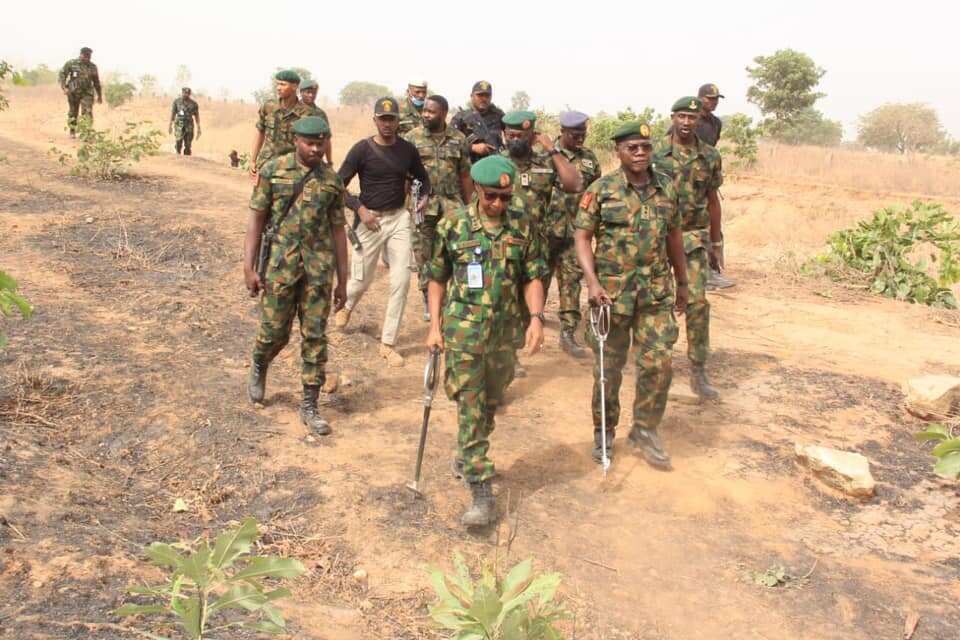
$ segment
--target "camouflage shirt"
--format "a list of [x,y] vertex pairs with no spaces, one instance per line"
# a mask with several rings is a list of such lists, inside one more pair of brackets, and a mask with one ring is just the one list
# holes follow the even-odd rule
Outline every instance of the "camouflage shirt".
[[653,162],[655,170],[665,173],[673,178],[683,222],[683,231],[689,231],[709,228],[710,218],[707,206],[707,194],[720,188],[723,182],[721,155],[715,148],[696,137],[696,144],[688,147],[674,142],[673,137],[669,135],[662,139],[659,147],[654,155]]
[[403,137],[414,145],[429,175],[433,197],[424,215],[437,216],[464,205],[461,189],[461,175],[470,170],[471,164],[465,136],[456,129],[448,127],[441,133],[432,134],[424,126],[418,126]]
[[[470,146],[478,142],[485,142],[494,147],[495,151],[499,151],[503,146],[501,134],[503,128],[502,119],[505,113],[495,105],[491,104],[485,113],[481,113],[472,108],[459,110],[450,121],[450,126],[458,130],[466,136],[467,142]],[[471,154],[471,160],[475,162],[484,156]]]
[[178,125],[185,127],[193,127],[194,117],[199,114],[199,107],[197,102],[191,98],[185,98],[181,96],[173,101],[171,109],[171,116]]
[[101,86],[97,66],[91,62],[84,62],[79,57],[66,62],[59,73],[59,83],[62,89],[68,90],[73,95],[93,95],[95,91],[98,96],[101,92]]
[[258,113],[257,130],[265,134],[264,142],[256,161],[257,168],[269,160],[294,151],[293,133],[292,126],[299,118],[308,116],[319,115],[326,119],[326,114],[319,108],[310,106],[299,100],[289,109],[285,109],[275,100],[270,100],[261,105]]
[[[573,238],[573,224],[577,214],[577,207],[583,192],[568,193],[563,190],[558,182],[553,187],[548,213],[544,221],[545,233],[551,237],[565,239]],[[592,151],[584,147],[577,151],[571,151],[561,146],[559,138],[553,143],[578,170],[582,178],[584,191],[601,176],[601,168],[599,160]]]
[[[280,222],[270,256],[271,271],[286,271],[301,264],[309,276],[330,276],[335,263],[332,229],[345,224],[344,209],[344,186],[336,172],[326,165],[314,169],[315,175],[307,180],[300,196]],[[250,200],[250,208],[259,211],[267,211],[271,219],[279,217],[292,194],[296,183],[311,171],[307,167],[298,162],[295,153],[288,153],[267,162],[261,169]]]
[[562,191],[552,158],[539,143],[535,143],[529,157],[523,161],[511,157],[506,149],[502,150],[500,154],[511,160],[518,168],[514,192],[526,201],[534,223],[539,226],[551,204],[551,198],[554,188]]
[[412,102],[408,96],[406,99],[398,100],[401,105],[399,119],[398,134],[402,136],[423,124],[422,112],[422,108],[418,109]]
[[[448,284],[443,319],[444,342],[447,349],[477,354],[516,349],[523,346],[524,332],[520,306],[522,286],[532,280],[545,277],[548,272],[541,245],[524,210],[511,206],[504,212],[501,228],[495,231],[485,231],[477,202],[476,198],[471,205],[459,208],[443,217],[438,224],[432,257],[426,269],[431,280]],[[482,286],[470,287],[471,264],[480,265]]]
[[660,304],[669,299],[673,292],[671,269],[667,254],[667,232],[682,227],[682,220],[677,207],[677,196],[670,177],[651,170],[648,184],[639,189],[631,185],[622,168],[595,181],[582,196],[576,216],[575,227],[593,232],[596,241],[595,266],[600,283],[614,302],[611,312],[631,317],[638,308]]

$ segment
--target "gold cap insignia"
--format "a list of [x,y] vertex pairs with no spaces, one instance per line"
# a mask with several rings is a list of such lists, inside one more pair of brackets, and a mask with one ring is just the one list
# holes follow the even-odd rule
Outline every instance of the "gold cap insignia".
[[689,106],[690,109],[695,110],[697,109],[697,104],[696,100],[691,100]]
[[392,103],[388,101],[385,101],[382,106],[382,110],[385,112],[391,112],[392,110]]
[[647,124],[641,124],[640,129],[640,135],[644,137],[648,137],[649,138],[651,133],[650,128]]
[[521,125],[524,130],[530,129],[531,125],[531,121],[529,120],[524,120]]
[[489,83],[488,83],[484,81],[479,84],[479,88],[484,91],[489,91],[490,87]]
[[711,93],[716,94],[720,93],[719,92],[719,90],[717,86],[715,85],[711,85]]
[[510,186],[511,180],[509,174],[505,173],[502,173],[499,178],[499,185],[504,188]]

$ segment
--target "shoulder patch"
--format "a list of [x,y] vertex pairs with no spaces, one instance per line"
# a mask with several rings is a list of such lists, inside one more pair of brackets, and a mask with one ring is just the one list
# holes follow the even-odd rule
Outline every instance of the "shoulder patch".
[[580,208],[585,210],[588,209],[593,199],[594,194],[591,192],[585,192],[582,197],[579,206]]

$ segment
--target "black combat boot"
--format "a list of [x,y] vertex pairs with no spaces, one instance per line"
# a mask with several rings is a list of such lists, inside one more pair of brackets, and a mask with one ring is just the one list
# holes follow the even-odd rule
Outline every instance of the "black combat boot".
[[249,398],[252,403],[262,403],[265,395],[265,386],[268,364],[254,358],[251,362],[248,380],[248,394]]
[[328,422],[319,415],[317,405],[320,389],[320,385],[303,385],[303,398],[300,410],[300,419],[302,424],[315,434],[320,436],[329,435],[332,431]]
[[691,363],[691,390],[703,401],[715,401],[719,399],[719,393],[710,383],[707,377],[704,364]]
[[669,454],[665,451],[661,440],[656,430],[634,427],[629,434],[628,439],[633,445],[639,448],[645,460],[651,465],[658,468],[666,470],[671,469],[671,460]]
[[[602,460],[603,450],[600,438],[602,432],[598,429],[594,429],[594,439],[595,445],[592,451],[592,456],[595,462],[602,465]],[[608,459],[611,461],[613,460],[613,449],[615,432],[609,429],[606,434],[606,451]]]
[[495,520],[495,499],[493,494],[491,482],[488,480],[475,483],[470,483],[470,487],[473,501],[471,506],[463,515],[460,522],[466,527],[484,527],[489,525]]
[[577,341],[575,335],[575,330],[571,329],[562,329],[559,338],[559,343],[562,350],[574,358],[581,359],[587,355],[585,351]]

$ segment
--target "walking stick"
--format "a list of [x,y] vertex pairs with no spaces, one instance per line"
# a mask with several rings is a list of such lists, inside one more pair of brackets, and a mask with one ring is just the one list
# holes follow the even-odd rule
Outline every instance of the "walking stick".
[[418,497],[423,497],[420,484],[421,471],[429,421],[434,393],[438,382],[438,375],[440,351],[438,348],[433,348],[430,353],[424,373],[424,395],[423,402],[424,410],[416,463],[414,480],[405,485]]
[[610,305],[605,303],[590,308],[590,326],[599,346],[600,393],[601,397],[601,445],[602,457],[601,461],[604,479],[611,464],[607,453],[606,432],[606,399],[605,386],[606,380],[605,376],[604,357],[605,343],[609,334],[610,326]]

